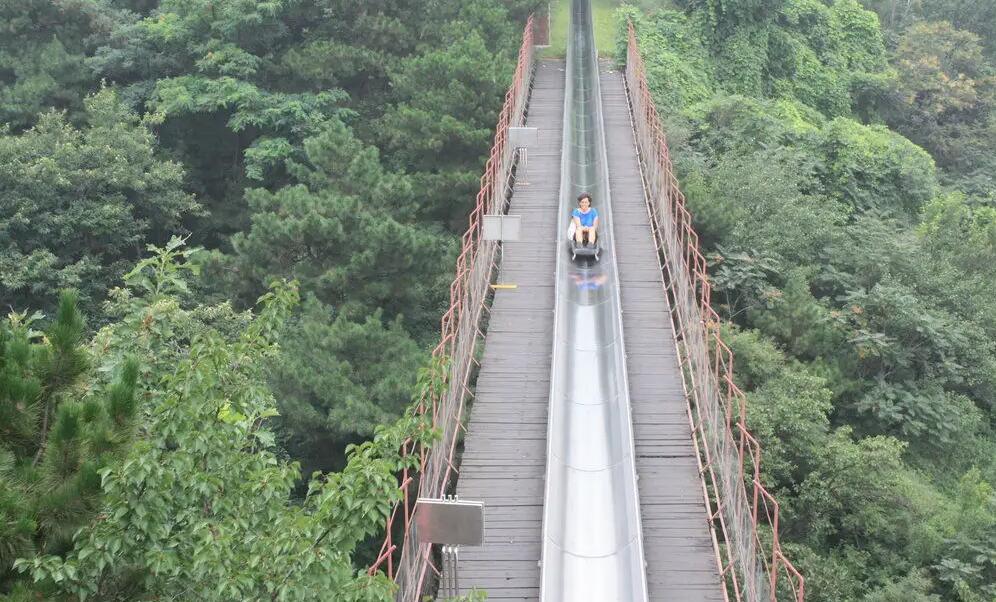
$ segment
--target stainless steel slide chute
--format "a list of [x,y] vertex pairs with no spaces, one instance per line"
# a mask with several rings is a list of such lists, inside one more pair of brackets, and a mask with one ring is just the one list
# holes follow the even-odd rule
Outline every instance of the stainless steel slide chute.
[[[590,0],[570,0],[572,4],[568,46],[563,155],[556,281],[556,296],[542,546],[541,595],[542,602],[568,601],[573,602],[646,601],[647,593],[633,446],[633,437],[613,239],[611,209],[596,52],[594,44]],[[600,217],[599,232],[602,251],[600,262],[573,263],[566,245],[568,218],[581,191],[591,194]]]

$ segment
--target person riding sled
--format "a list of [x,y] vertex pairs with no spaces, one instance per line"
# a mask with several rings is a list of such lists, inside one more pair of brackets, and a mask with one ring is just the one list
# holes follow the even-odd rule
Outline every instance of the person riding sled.
[[597,238],[597,229],[599,221],[598,211],[591,207],[591,195],[586,192],[579,194],[577,201],[579,206],[572,211],[572,221],[571,228],[573,237],[575,241],[579,246],[587,244],[594,246]]

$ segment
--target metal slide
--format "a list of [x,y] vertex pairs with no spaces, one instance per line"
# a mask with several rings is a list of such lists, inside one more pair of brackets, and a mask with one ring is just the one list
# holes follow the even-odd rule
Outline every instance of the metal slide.
[[[634,458],[634,448],[621,321],[618,279],[616,268],[597,59],[594,45],[590,0],[572,0],[571,23],[568,47],[563,156],[556,279],[556,296],[542,546],[541,601],[600,602],[648,600]],[[600,216],[601,261],[588,266],[573,263],[565,246],[568,217],[581,191],[590,192]]]

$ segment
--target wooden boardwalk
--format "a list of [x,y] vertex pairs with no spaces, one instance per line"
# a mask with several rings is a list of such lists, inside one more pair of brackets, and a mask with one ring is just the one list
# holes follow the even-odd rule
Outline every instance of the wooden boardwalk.
[[[541,147],[529,152],[527,183],[517,182],[509,213],[523,216],[521,241],[505,246],[500,282],[519,285],[515,290],[498,290],[492,307],[456,492],[461,498],[486,502],[485,546],[460,550],[459,575],[461,591],[487,590],[489,600],[538,600],[553,322],[556,236],[561,160],[565,73],[562,61],[542,61],[537,67],[527,124],[540,129]],[[603,67],[601,83],[624,332],[639,481],[644,546],[650,599],[656,602],[721,602],[723,598],[695,456],[668,308],[646,208],[622,75]]]
[[463,499],[484,501],[486,505],[485,546],[460,549],[459,578],[462,592],[475,587],[488,591],[488,600],[537,600],[539,595],[541,542],[554,306],[555,244],[560,183],[565,72],[564,61],[543,61],[538,64],[528,110],[527,126],[539,128],[540,147],[529,150],[526,181],[517,180],[508,213],[522,216],[521,241],[505,244],[499,281],[517,285],[518,289],[497,289],[491,312],[456,492]]
[[693,443],[669,310],[650,224],[626,96],[623,73],[602,65],[600,76],[615,241],[635,445],[648,590],[652,602],[718,602],[724,600]]

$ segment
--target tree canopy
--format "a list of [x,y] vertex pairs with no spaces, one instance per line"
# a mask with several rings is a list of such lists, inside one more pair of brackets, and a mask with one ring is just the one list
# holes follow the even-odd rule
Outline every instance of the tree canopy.
[[458,245],[515,63],[525,19],[540,3],[534,0],[351,1],[329,0],[85,0],[55,3],[0,1],[0,303],[12,316],[0,326],[0,599],[327,599],[384,600],[394,587],[381,575],[366,576],[370,549],[397,494],[400,441],[432,437],[421,422],[406,414],[411,398],[425,388],[418,375],[438,334]]
[[635,20],[652,92],[664,114],[673,158],[710,262],[714,303],[731,323],[726,329],[748,400],[749,424],[766,451],[762,467],[782,506],[782,544],[805,575],[807,600],[947,600],[984,602],[996,595],[993,524],[996,441],[993,428],[996,360],[993,332],[993,190],[989,176],[993,65],[980,33],[988,8],[965,2],[912,3],[867,1],[867,9],[854,0],[777,0],[758,3],[643,3],[643,9],[625,8],[620,15]]

